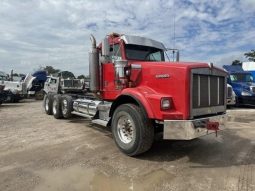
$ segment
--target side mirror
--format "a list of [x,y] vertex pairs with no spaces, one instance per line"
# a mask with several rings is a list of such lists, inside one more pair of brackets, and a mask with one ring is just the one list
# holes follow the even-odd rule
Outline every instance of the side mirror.
[[[170,54],[172,54],[172,60],[176,62],[179,62],[180,58],[180,54],[179,49],[176,49],[168,48],[165,50],[166,52],[171,51]],[[169,59],[167,52],[166,55],[169,61],[170,61],[170,57]]]
[[107,38],[104,38],[102,42],[102,56],[104,56],[108,57],[110,54],[110,46]]

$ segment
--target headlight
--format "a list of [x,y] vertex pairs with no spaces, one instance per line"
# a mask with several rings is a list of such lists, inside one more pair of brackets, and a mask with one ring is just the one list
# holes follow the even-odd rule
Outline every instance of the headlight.
[[243,96],[252,96],[252,93],[251,93],[247,91],[242,91],[241,94]]
[[162,110],[166,110],[171,108],[171,98],[161,98],[161,108]]

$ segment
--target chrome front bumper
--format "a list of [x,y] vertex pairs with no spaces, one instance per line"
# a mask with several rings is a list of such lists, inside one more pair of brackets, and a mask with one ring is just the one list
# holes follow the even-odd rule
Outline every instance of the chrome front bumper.
[[191,120],[165,120],[164,123],[164,128],[163,137],[164,139],[179,140],[189,140],[203,136],[211,133],[215,133],[215,131],[210,130],[208,131],[206,127],[208,122],[218,122],[219,124],[219,130],[221,130],[225,129],[225,127],[227,119],[227,114],[222,114],[224,115],[218,115],[216,116],[203,118]]
[[227,98],[227,105],[235,105],[236,104],[236,100],[235,97],[230,97],[232,98]]

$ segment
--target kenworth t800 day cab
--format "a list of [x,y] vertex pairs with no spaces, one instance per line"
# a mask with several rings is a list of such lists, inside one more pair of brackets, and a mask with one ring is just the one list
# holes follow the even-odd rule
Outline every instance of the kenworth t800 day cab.
[[44,102],[44,107],[47,114],[53,114],[55,118],[69,118],[72,114],[90,118],[92,122],[98,124],[111,127],[112,133],[117,146],[121,151],[130,156],[137,155],[146,151],[150,148],[153,142],[155,134],[162,133],[164,139],[181,140],[189,140],[215,132],[224,128],[226,119],[226,73],[222,70],[215,67],[211,64],[204,63],[172,62],[166,62],[164,52],[166,49],[162,43],[154,40],[142,37],[125,35],[121,35],[113,33],[105,37],[102,42],[97,47],[95,38],[91,35],[92,48],[89,54],[89,63],[90,85],[89,92],[82,94],[67,93],[61,94],[48,93],[45,97]]

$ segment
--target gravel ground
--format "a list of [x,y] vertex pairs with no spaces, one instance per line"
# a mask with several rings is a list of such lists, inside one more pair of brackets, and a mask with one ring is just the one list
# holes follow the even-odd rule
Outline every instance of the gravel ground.
[[0,191],[14,190],[18,191],[41,190],[54,191],[91,190],[95,191],[156,190],[160,191],[169,190],[204,190],[218,191],[223,190],[230,190],[251,191],[255,190],[255,109],[250,108],[232,109],[228,111],[229,119],[227,129],[219,133],[218,137],[210,135],[191,141],[157,141],[150,151],[136,158],[132,158],[124,155],[117,148],[108,129],[90,124],[89,120],[76,117],[70,120],[56,120],[51,116],[44,114],[41,101],[26,100],[17,104],[5,104],[0,107]]

